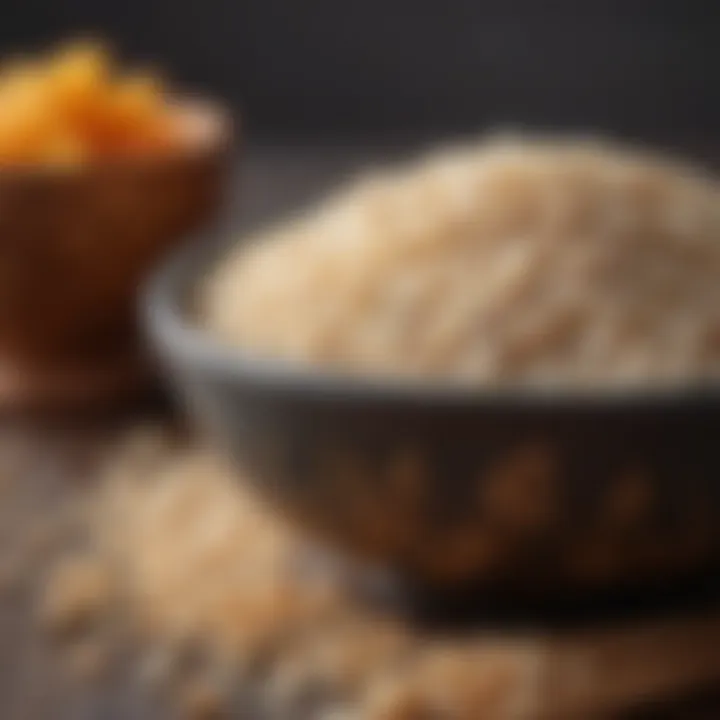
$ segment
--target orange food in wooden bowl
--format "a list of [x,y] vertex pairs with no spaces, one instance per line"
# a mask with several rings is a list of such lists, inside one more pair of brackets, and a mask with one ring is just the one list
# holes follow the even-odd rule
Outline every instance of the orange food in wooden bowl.
[[78,164],[104,158],[167,152],[178,148],[182,141],[172,107],[160,82],[155,76],[144,74],[123,76],[117,73],[109,56],[101,47],[76,43],[40,61],[15,62],[0,73],[0,164],[44,163],[51,164]]
[[0,372],[8,368],[45,367],[109,347],[125,347],[132,334],[136,292],[147,271],[179,239],[209,217],[218,205],[233,132],[227,111],[212,103],[166,95],[157,81],[149,77],[115,78],[106,55],[92,47],[76,46],[57,54],[44,63],[22,63],[0,73]]

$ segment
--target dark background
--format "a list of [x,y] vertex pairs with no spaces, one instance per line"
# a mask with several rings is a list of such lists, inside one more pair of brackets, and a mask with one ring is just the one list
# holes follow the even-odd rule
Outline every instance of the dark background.
[[39,47],[81,31],[98,33],[112,40],[129,58],[158,63],[183,85],[218,94],[242,109],[248,131],[257,139],[319,139],[451,134],[499,124],[604,130],[644,138],[688,138],[712,141],[720,120],[717,70],[720,64],[720,4],[719,0],[268,0],[5,0],[0,45],[2,52]]

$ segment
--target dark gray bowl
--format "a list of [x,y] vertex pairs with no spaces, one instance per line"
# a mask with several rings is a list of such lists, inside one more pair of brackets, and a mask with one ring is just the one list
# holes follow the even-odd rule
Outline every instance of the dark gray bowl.
[[350,557],[368,560],[415,585],[449,593],[469,587],[503,588],[532,595],[664,582],[718,567],[720,554],[720,394],[717,387],[568,392],[470,390],[457,387],[346,378],[279,362],[262,360],[224,346],[193,325],[186,308],[193,284],[216,255],[214,243],[196,244],[172,260],[154,280],[148,298],[148,323],[159,356],[192,414],[231,454],[257,489],[305,527]]

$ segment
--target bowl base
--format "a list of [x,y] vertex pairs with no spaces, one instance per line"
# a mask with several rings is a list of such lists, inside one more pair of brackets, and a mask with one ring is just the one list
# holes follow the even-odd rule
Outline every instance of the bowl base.
[[451,591],[429,586],[390,570],[383,570],[339,555],[328,549],[312,546],[304,552],[315,556],[316,565],[321,566],[360,603],[403,618],[422,627],[465,630],[476,625],[489,625],[508,628],[542,627],[560,629],[636,621],[682,612],[691,613],[717,607],[720,597],[720,568],[707,568],[686,573],[669,579],[613,585],[601,588],[590,588],[575,586],[514,587],[495,583],[478,583]]

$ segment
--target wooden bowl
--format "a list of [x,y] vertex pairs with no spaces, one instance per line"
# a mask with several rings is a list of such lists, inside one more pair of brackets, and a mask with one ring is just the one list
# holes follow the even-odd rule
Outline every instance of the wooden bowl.
[[450,385],[343,377],[318,369],[259,358],[223,344],[196,326],[186,306],[197,282],[215,260],[212,245],[205,240],[177,256],[156,279],[148,299],[148,321],[159,352],[193,416],[224,446],[259,492],[330,546],[387,571],[400,585],[445,597],[466,595],[475,591],[517,598],[574,596],[651,588],[715,571],[720,565],[720,457],[717,434],[720,423],[720,387],[702,386],[549,392],[527,389],[462,388]]
[[[134,337],[136,293],[147,272],[177,240],[209,218],[217,208],[232,134],[229,115],[216,105],[193,100],[175,103],[185,140],[183,149],[168,155],[108,161],[77,168],[17,168],[0,170],[0,396],[58,393],[48,386],[67,385],[67,379],[78,373],[80,385],[89,367],[99,368],[98,376],[122,374],[125,366],[136,376],[135,361],[128,356]],[[98,384],[107,387],[106,377]]]

